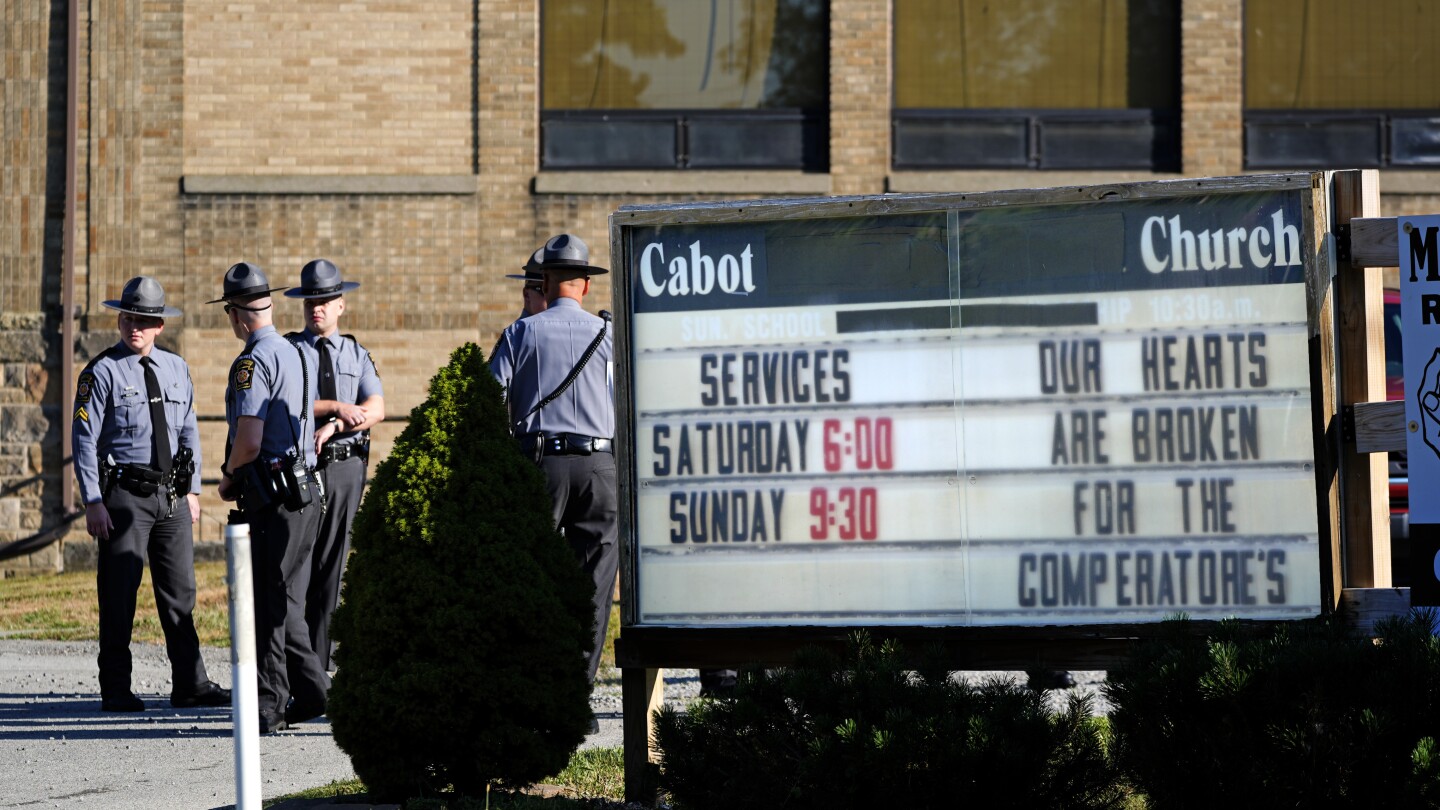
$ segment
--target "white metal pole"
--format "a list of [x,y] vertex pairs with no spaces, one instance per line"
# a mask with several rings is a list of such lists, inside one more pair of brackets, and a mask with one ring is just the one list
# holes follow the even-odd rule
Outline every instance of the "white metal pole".
[[259,810],[261,803],[258,700],[256,683],[257,667],[253,606],[253,578],[248,524],[232,524],[225,527],[228,569],[232,678],[232,696],[235,762],[236,799],[235,810]]

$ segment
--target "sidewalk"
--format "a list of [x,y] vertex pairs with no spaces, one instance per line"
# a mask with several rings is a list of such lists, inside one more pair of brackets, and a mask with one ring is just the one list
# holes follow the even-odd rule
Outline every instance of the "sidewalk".
[[[232,720],[229,708],[174,709],[169,706],[169,667],[162,646],[135,644],[133,687],[148,709],[131,715],[99,712],[95,642],[45,642],[0,637],[0,808],[103,808],[107,810],[209,810],[234,806],[235,792]],[[265,800],[355,777],[348,758],[335,744],[326,719],[260,738],[262,792]],[[583,747],[619,747],[622,743],[618,678],[598,685],[592,700],[602,732],[587,739]],[[225,687],[230,685],[229,649],[206,648],[203,652],[211,678]],[[667,672],[667,698],[681,699],[699,690],[694,671]],[[283,804],[284,810],[310,810],[327,802],[296,801]]]

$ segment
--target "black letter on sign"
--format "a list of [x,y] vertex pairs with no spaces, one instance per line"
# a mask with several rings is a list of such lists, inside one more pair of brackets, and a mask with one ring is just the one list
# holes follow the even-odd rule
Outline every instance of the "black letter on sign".
[[1412,269],[1410,281],[1415,283],[1418,279],[1416,273],[1422,267],[1427,269],[1426,281],[1440,281],[1440,258],[1436,258],[1440,251],[1440,246],[1436,240],[1437,227],[1428,227],[1422,237],[1419,228],[1411,228],[1409,232],[1410,240],[1410,254]]
[[1426,325],[1431,324],[1440,323],[1440,294],[1423,294],[1421,298],[1422,324]]

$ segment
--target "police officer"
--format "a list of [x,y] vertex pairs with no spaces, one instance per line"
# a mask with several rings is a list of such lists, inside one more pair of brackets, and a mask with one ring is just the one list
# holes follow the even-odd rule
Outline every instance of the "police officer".
[[330,681],[312,647],[303,609],[311,553],[322,505],[312,473],[315,464],[314,413],[316,374],[304,360],[302,351],[275,331],[270,293],[286,288],[272,288],[262,269],[244,261],[230,267],[224,276],[222,297],[206,303],[222,303],[234,335],[246,345],[230,368],[226,393],[227,445],[219,493],[223,500],[238,501],[239,510],[231,514],[232,522],[248,522],[251,539],[261,733],[270,733],[323,714]]
[[327,259],[315,259],[302,268],[299,287],[286,290],[285,297],[302,299],[305,317],[305,331],[288,333],[286,337],[303,348],[319,383],[314,415],[317,422],[318,470],[326,497],[326,509],[320,520],[310,564],[309,586],[305,598],[305,615],[313,648],[323,669],[331,670],[332,645],[329,633],[329,620],[338,602],[342,578],[350,547],[350,530],[366,481],[371,427],[385,419],[383,389],[373,359],[352,335],[338,333],[339,318],[347,311],[343,294],[360,286],[358,282],[343,281],[339,269]]
[[[534,252],[522,268],[523,272],[519,274],[506,274],[506,278],[525,281],[522,290],[522,311],[516,320],[522,319],[546,309],[548,305],[545,299],[542,286],[543,282],[543,274],[538,266],[545,248],[541,247]],[[497,344],[490,354],[492,360],[498,350],[499,343],[497,338]]]
[[127,282],[119,300],[102,301],[104,307],[118,311],[119,342],[91,360],[78,379],[73,416],[72,453],[86,512],[87,531],[98,540],[99,678],[102,711],[133,712],[146,708],[131,690],[132,661],[129,647],[138,591],[148,553],[159,617],[172,670],[171,704],[176,707],[229,705],[231,693],[208,679],[192,617],[196,594],[193,564],[192,524],[199,520],[200,452],[189,369],[183,358],[154,345],[168,318],[179,317],[182,311],[165,305],[164,290],[155,279],[141,275]]
[[548,240],[537,258],[548,308],[513,323],[503,331],[489,366],[505,390],[514,430],[523,452],[536,458],[543,471],[552,500],[554,519],[594,584],[595,642],[588,661],[589,679],[594,682],[607,629],[618,561],[616,468],[612,449],[615,415],[611,382],[613,343],[606,312],[603,319],[585,311],[580,305],[590,288],[590,277],[609,272],[590,263],[588,247],[576,236],[563,234]]
[[522,268],[523,272],[518,274],[508,274],[504,277],[511,279],[523,280],[524,284],[522,288],[522,312],[519,318],[524,318],[545,310],[548,305],[543,290],[543,274],[540,269],[544,251],[543,247],[534,252]]

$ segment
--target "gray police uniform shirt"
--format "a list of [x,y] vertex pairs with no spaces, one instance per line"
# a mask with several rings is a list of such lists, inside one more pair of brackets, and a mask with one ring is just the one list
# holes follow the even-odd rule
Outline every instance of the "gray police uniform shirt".
[[[298,446],[304,457],[307,468],[313,468],[316,462],[313,437],[315,422],[313,408],[317,390],[317,370],[308,359],[302,367],[302,351],[279,334],[272,325],[253,332],[244,350],[232,364],[226,390],[226,414],[229,441],[233,444],[239,417],[248,416],[260,418],[264,425],[259,459],[266,461],[283,457]],[[308,396],[303,387],[307,376],[309,384]]]
[[[569,374],[602,327],[602,319],[585,311],[576,300],[559,297],[544,311],[516,321],[502,332],[490,364],[491,372],[505,389],[513,424],[543,398],[551,393]],[[576,380],[557,399],[525,419],[515,433],[570,433],[597,438],[614,438],[615,416],[612,387],[613,357],[613,330],[606,329],[606,335]]]
[[[337,401],[349,404],[358,404],[373,396],[383,396],[383,387],[375,364],[369,352],[352,335],[336,333],[327,338],[331,343],[330,353],[335,372]],[[315,389],[318,393],[318,376],[321,370],[317,342],[321,337],[307,329],[297,333],[288,333],[284,336],[304,350],[311,375],[316,381]],[[352,431],[335,434],[326,444],[339,446],[360,441],[362,432]]]
[[[118,464],[152,465],[152,423],[144,372],[139,356],[122,342],[118,342],[90,362],[78,378],[72,420],[72,453],[83,502],[90,505],[103,499],[99,483],[99,462],[109,456]],[[155,346],[150,353],[164,403],[171,453],[183,447],[191,448],[195,463],[195,472],[185,492],[199,494],[201,457],[196,418],[193,406],[194,391],[187,363],[176,354]]]

